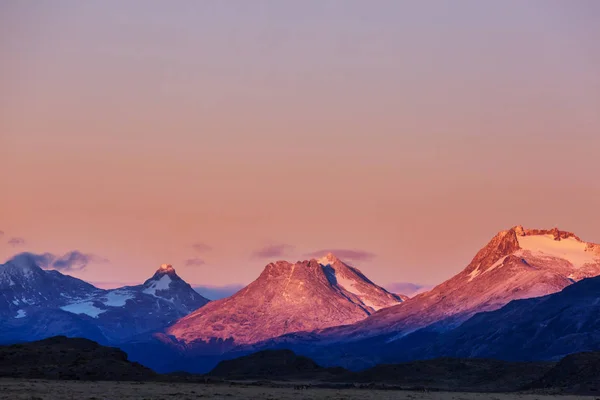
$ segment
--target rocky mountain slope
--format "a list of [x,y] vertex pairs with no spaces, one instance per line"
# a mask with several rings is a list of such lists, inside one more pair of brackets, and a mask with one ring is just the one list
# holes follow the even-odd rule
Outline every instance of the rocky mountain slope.
[[514,301],[496,311],[478,314],[454,330],[441,334],[434,340],[430,341],[420,353],[419,357],[426,357],[442,355],[461,357],[489,357],[510,360],[555,360],[575,352],[600,350],[600,322],[597,317],[600,313],[600,276],[580,281],[555,294],[531,299]]
[[268,264],[258,279],[231,297],[213,302],[183,318],[168,329],[167,333],[186,343],[220,340],[232,340],[232,346],[253,343],[293,332],[314,330],[334,326],[353,323],[364,319],[376,311],[402,302],[402,297],[390,293],[370,281],[358,270],[345,264],[331,254],[322,259],[298,262],[294,264],[284,261]]

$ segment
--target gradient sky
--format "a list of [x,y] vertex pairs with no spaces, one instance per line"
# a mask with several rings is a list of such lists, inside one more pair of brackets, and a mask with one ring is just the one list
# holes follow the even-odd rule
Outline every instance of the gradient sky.
[[378,284],[405,281],[436,284],[459,271],[496,232],[517,224],[539,228],[558,226],[589,241],[600,242],[600,3],[596,1],[285,1],[5,1],[0,2],[0,207],[0,261],[20,251],[63,253],[73,250],[95,255],[87,267],[72,274],[94,282],[138,282],[150,276],[160,263],[172,263],[183,278],[195,284],[220,285],[251,282],[270,260],[297,260],[324,249],[336,249]]

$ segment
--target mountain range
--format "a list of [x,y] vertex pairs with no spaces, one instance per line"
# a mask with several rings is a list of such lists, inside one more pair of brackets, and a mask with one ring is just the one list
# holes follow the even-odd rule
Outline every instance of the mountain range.
[[[600,275],[600,246],[583,241],[574,234],[556,229],[546,230],[530,230],[517,226],[493,236],[489,243],[480,250],[466,268],[458,274],[427,292],[416,296],[399,306],[389,307],[374,314],[367,320],[350,325],[337,327],[302,335],[289,335],[276,338],[256,347],[257,349],[286,347],[309,356],[324,365],[341,365],[356,369],[372,366],[382,362],[394,362],[425,358],[432,355],[448,355],[454,353],[425,350],[431,341],[452,335],[454,330],[468,325],[464,322],[479,313],[500,309],[514,300],[532,298],[559,292],[563,289],[585,278]],[[493,331],[498,325],[481,323],[481,328]],[[536,359],[525,356],[527,350],[519,349],[524,359]],[[519,322],[512,318],[505,325],[511,326]],[[576,291],[585,286],[583,282],[572,289]]]
[[494,236],[462,271],[434,288],[411,298],[391,293],[369,280],[361,271],[330,254],[322,258],[295,262],[279,261],[268,264],[256,280],[229,297],[209,302],[178,276],[170,265],[162,265],[150,279],[140,285],[104,290],[55,271],[42,270],[28,254],[19,255],[0,267],[0,343],[36,340],[55,335],[79,336],[119,346],[133,359],[160,372],[179,370],[206,372],[222,360],[266,349],[290,349],[301,355],[310,357],[324,367],[341,366],[356,370],[382,364],[444,356],[461,357],[487,357],[510,361],[553,360],[578,351],[600,349],[599,327],[595,321],[600,295],[600,267],[600,246],[580,239],[575,234],[557,229],[541,230],[515,226]]
[[100,289],[79,279],[68,276],[54,270],[44,270],[37,264],[34,255],[26,253],[17,256],[0,266],[0,314],[2,318],[0,325],[0,342],[5,343],[36,340],[56,335],[79,336],[88,338],[104,343],[118,343],[147,332],[152,332],[163,329],[190,312],[209,302],[178,276],[172,266],[165,264],[160,267],[151,278],[140,285],[107,290]]
[[446,330],[456,327],[476,313],[498,309],[513,300],[537,297],[557,292],[581,279],[600,275],[600,245],[584,242],[572,233],[558,230],[532,230],[518,226],[499,233],[483,248],[476,255],[465,269],[453,277],[425,293],[418,295],[400,306],[390,307],[374,315],[368,320],[353,325],[324,332],[324,336],[336,338],[343,337],[352,340],[385,334],[394,335],[388,340],[394,340],[420,328],[434,324],[437,330]]

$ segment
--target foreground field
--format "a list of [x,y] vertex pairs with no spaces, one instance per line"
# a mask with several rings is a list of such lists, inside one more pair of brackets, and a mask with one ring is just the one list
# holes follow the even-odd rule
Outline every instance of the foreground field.
[[150,382],[143,383],[127,382],[97,382],[0,379],[0,399],[21,400],[96,400],[137,399],[152,400],[175,399],[179,400],[206,399],[320,399],[345,400],[382,399],[410,399],[476,400],[480,399],[507,400],[512,399],[535,400],[558,399],[562,400],[577,399],[590,399],[590,397],[572,396],[558,396],[535,394],[498,394],[470,393],[389,391],[358,389],[331,389],[313,388],[302,390],[291,388],[277,388],[239,385],[231,386],[224,384],[164,383]]

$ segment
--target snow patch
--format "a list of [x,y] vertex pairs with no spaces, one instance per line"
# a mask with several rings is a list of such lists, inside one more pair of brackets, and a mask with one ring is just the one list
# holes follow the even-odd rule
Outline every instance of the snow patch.
[[519,245],[523,251],[529,251],[534,255],[561,258],[567,260],[576,268],[580,268],[587,264],[592,264],[600,262],[600,257],[586,250],[588,244],[571,237],[557,242],[552,235],[537,235],[533,236],[524,236],[518,237]]
[[500,259],[495,263],[483,272],[483,274],[487,273],[495,269],[503,264],[505,260],[508,256],[505,256]]
[[105,299],[103,303],[107,306],[116,307],[120,307],[125,305],[127,301],[135,297],[130,293],[126,292],[122,292],[112,291],[107,294]]
[[17,316],[16,314],[15,318],[21,318],[26,317],[26,312],[24,310],[20,309],[19,311],[18,309]]
[[170,277],[168,275],[164,275],[157,281],[155,281],[151,283],[149,287],[143,290],[143,293],[149,294],[154,296],[157,297],[156,295],[156,291],[159,290],[168,290],[172,281]]
[[347,291],[357,296],[364,305],[372,308],[376,311],[384,307],[377,305],[372,302],[367,298],[368,294],[362,291],[356,284],[356,280],[346,277],[341,274],[336,273],[336,277],[337,285]]
[[331,265],[334,261],[334,257],[330,254],[325,255],[327,256],[322,257],[317,260],[318,263],[324,266]]
[[61,307],[62,310],[76,314],[84,314],[97,319],[99,315],[107,311],[96,307],[91,301],[85,301],[87,302],[76,303]]
[[469,272],[469,277],[468,282],[472,281],[474,279],[478,276],[479,276],[481,272],[478,265],[478,267],[474,269],[470,274]]
[[376,305],[367,299],[365,298],[361,298],[361,300],[365,306],[373,308],[376,311],[385,307],[383,307]]

